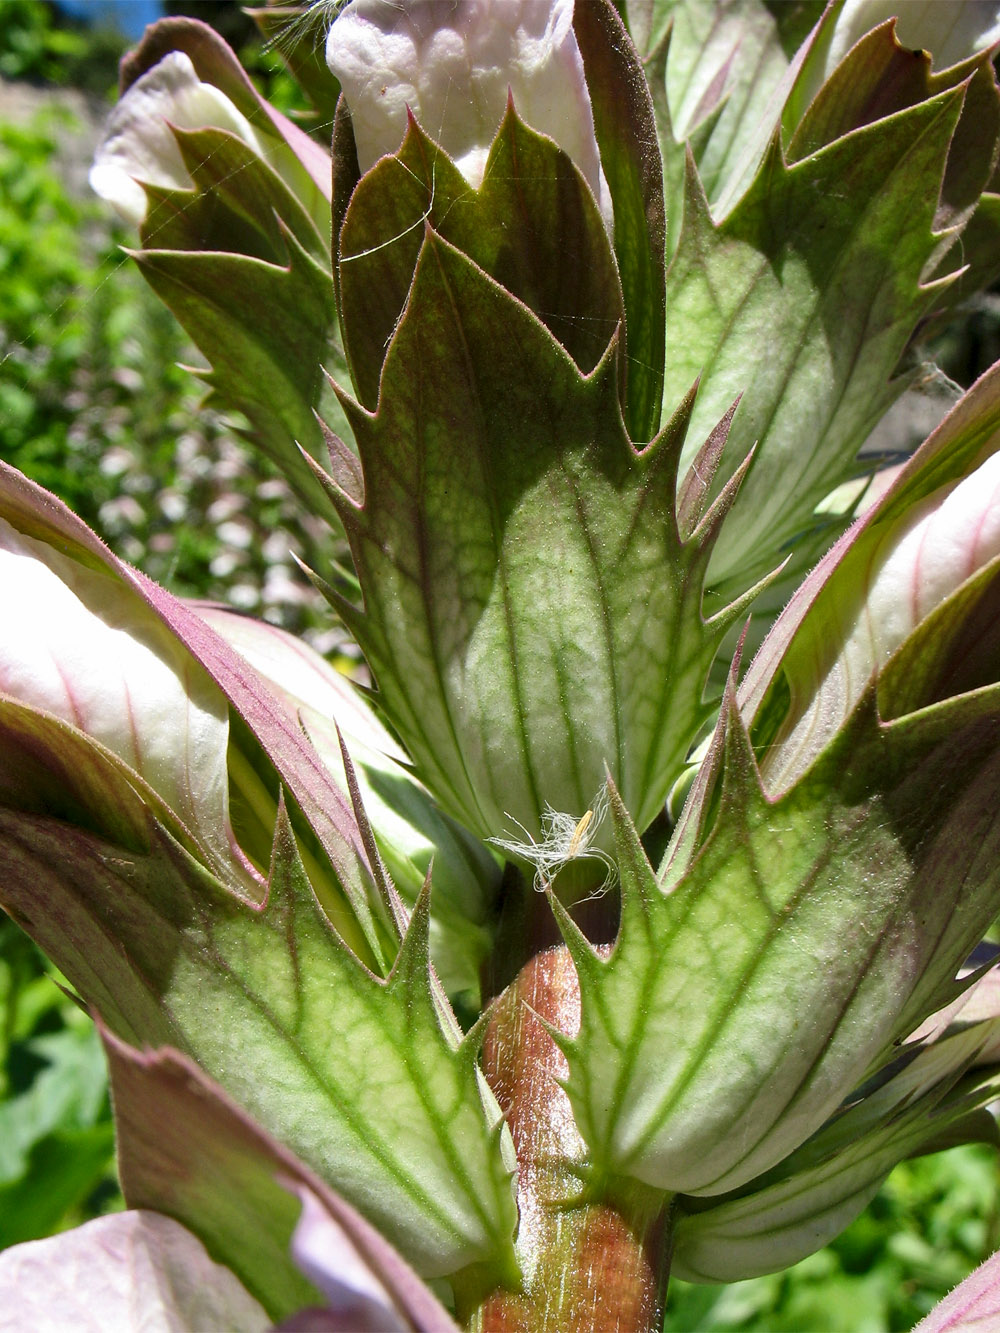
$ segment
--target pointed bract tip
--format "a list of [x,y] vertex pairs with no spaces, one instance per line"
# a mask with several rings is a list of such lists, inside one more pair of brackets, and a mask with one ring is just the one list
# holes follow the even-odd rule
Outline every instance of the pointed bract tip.
[[546,896],[563,939],[580,977],[588,973],[593,965],[602,961],[595,948],[575,921],[569,911],[549,885],[546,889]]
[[[388,874],[377,845],[374,829],[366,811],[355,768],[340,727],[334,720],[352,807],[375,885],[397,933],[397,939],[402,939],[413,920],[407,916],[406,910]],[[429,894],[429,872],[425,885]]]

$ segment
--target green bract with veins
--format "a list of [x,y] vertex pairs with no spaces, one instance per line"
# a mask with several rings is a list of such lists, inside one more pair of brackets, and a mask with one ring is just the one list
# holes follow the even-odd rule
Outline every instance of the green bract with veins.
[[[684,515],[676,513],[677,467],[691,406],[690,398],[649,445],[633,445],[623,424],[620,332],[623,305],[610,243],[593,201],[569,160],[509,111],[488,160],[479,192],[471,190],[442,152],[411,127],[398,156],[385,158],[358,185],[341,230],[339,263],[345,342],[350,363],[371,407],[342,398],[360,456],[361,476],[353,490],[330,487],[351,546],[364,600],[363,612],[336,600],[372,666],[381,706],[408,748],[421,777],[445,808],[484,838],[497,837],[519,825],[536,839],[545,808],[584,813],[610,770],[641,827],[655,818],[707,711],[701,699],[708,668],[740,604],[703,615],[703,572],[731,492],[705,516],[695,487]],[[579,237],[589,261],[564,248],[565,236]],[[383,363],[380,327],[392,333]]]
[[[698,1282],[735,1281],[792,1264],[838,1234],[903,1156],[998,1135],[988,1107],[1000,1093],[1000,1001],[995,970],[962,972],[1000,907],[1000,366],[983,375],[912,458],[889,473],[858,450],[917,369],[921,335],[1000,271],[996,178],[1000,107],[986,24],[963,19],[916,51],[861,0],[777,7],[759,0],[546,0],[435,4],[356,0],[328,10],[327,73],[299,20],[287,45],[331,121],[332,154],[267,106],[218,37],[191,19],[156,24],[123,66],[123,94],[99,154],[94,184],[139,226],[135,260],[211,362],[200,375],[317,517],[346,537],[341,566],[310,572],[361,647],[372,676],[363,690],[279,629],[175,598],[117,559],[56,499],[0,463],[0,888],[4,908],[35,937],[98,1019],[111,1065],[126,1218],[75,1234],[74,1262],[104,1265],[116,1243],[158,1271],[196,1263],[208,1306],[164,1285],[164,1319],[201,1319],[210,1304],[250,1330],[317,1306],[341,1328],[655,1331],[669,1269]],[[17,1287],[17,1257],[0,1260],[0,1302]]]
[[[493,1098],[476,1068],[477,1041],[462,1037],[429,961],[429,893],[407,913],[353,814],[345,778],[324,762],[292,707],[193,611],[116,560],[76,518],[7,467],[0,467],[1,549],[8,563],[7,625],[20,631],[3,656],[3,685],[10,690],[31,667],[40,679],[28,703],[4,696],[1,856],[6,907],[48,950],[117,1036],[129,1042],[172,1046],[192,1057],[272,1134],[348,1196],[380,1210],[379,1224],[426,1274],[508,1266],[513,1220],[503,1133]],[[73,682],[57,677],[43,699],[45,655],[62,627],[33,632],[35,607],[19,606],[11,591],[30,580],[59,579],[78,619]],[[130,676],[98,671],[103,642],[124,630],[145,660]],[[135,729],[158,700],[171,714],[153,755],[149,739],[134,753]],[[188,715],[178,715],[157,672],[191,699]],[[475,860],[456,843],[454,860],[470,881]],[[366,1106],[381,1104],[380,1129],[369,1122]],[[354,730],[366,731],[362,704],[356,699]],[[381,730],[376,723],[367,732],[377,746]],[[409,808],[420,811],[418,787]],[[252,805],[255,821],[237,808]]]

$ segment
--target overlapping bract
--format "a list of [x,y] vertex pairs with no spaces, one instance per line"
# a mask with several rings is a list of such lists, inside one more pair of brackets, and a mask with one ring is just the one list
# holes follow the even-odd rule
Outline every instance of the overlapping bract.
[[[994,370],[967,396],[879,502],[811,576],[773,628],[738,695],[733,689],[662,868],[654,874],[619,804],[614,811],[623,901],[620,935],[610,957],[601,957],[565,922],[582,989],[580,1035],[563,1043],[570,1062],[569,1096],[600,1173],[628,1175],[691,1196],[735,1195],[716,1216],[749,1219],[756,1189],[764,1200],[804,1189],[811,1149],[788,1159],[918,1024],[957,995],[956,971],[996,914],[1000,833],[995,797],[1000,768],[1000,675],[994,646],[998,558],[977,546],[977,518],[948,522],[967,485],[985,513],[993,496],[978,480],[1000,445],[1000,376]],[[861,1189],[835,1194],[849,1179],[856,1150],[869,1194],[896,1159],[947,1119],[897,1123],[866,1110],[885,1140],[874,1159],[843,1116],[823,1132],[842,1155],[829,1158],[829,1183],[807,1206],[842,1217],[862,1206]],[[846,605],[863,618],[886,580],[913,579],[920,561],[946,578],[933,607],[923,603],[892,645],[874,645],[863,670]],[[821,698],[831,675],[813,669],[820,650],[827,664],[848,658],[857,688],[823,713],[825,725],[805,729],[786,764],[782,731]],[[772,1253],[776,1267],[790,1261],[786,1243],[807,1253],[810,1222],[792,1225],[782,1204]],[[928,1075],[923,1088],[932,1107],[994,1032],[985,1028],[950,1072]],[[953,1106],[961,1115],[995,1095],[988,1075]],[[914,545],[911,534],[936,522],[950,528],[949,540]],[[753,1239],[758,1264],[766,1265],[768,1227],[762,1216]],[[693,1213],[690,1235],[708,1235],[711,1213]],[[706,1251],[692,1252],[690,1271],[710,1276]],[[734,1250],[726,1279],[765,1269],[740,1268]]]
[[330,283],[331,154],[261,98],[230,49],[209,26],[193,19],[171,19],[152,27],[122,65],[122,96],[99,148],[92,179],[96,189],[139,222],[139,245],[132,253],[146,279],[179,320],[210,364],[200,375],[220,405],[246,415],[253,444],[277,463],[301,498],[313,511],[333,517],[299,449],[318,459],[324,455],[323,437],[313,414],[320,407],[340,425],[324,370],[343,372],[343,361],[336,336],[336,310]]
[[[690,402],[648,447],[635,448],[624,429],[619,381],[614,321],[622,306],[611,252],[592,199],[561,152],[522,126],[511,110],[493,147],[481,190],[473,196],[441,153],[412,129],[397,158],[386,158],[359,184],[342,228],[340,264],[346,343],[373,411],[344,400],[364,473],[353,492],[330,487],[351,544],[364,598],[363,614],[337,601],[372,665],[382,704],[436,798],[481,837],[499,836],[515,821],[537,836],[544,807],[584,813],[609,766],[642,827],[655,816],[704,715],[701,694],[709,663],[736,608],[703,617],[701,585],[705,562],[731,495],[699,524],[704,506],[694,501],[683,533],[675,512],[676,470]],[[582,271],[555,240],[571,232],[586,242],[594,258]],[[386,221],[381,201],[404,175],[409,193]],[[385,354],[365,315],[374,305],[392,336]]]
[[[56,678],[69,683],[68,721],[54,714],[59,692],[24,694],[33,679],[23,633],[3,653],[5,693],[0,701],[4,746],[0,808],[3,905],[33,934],[113,1031],[130,1042],[173,1046],[191,1056],[272,1133],[367,1210],[427,1274],[506,1264],[514,1220],[496,1107],[475,1066],[476,1042],[463,1040],[429,962],[429,897],[425,891],[409,917],[381,869],[360,805],[356,814],[339,775],[303,732],[296,710],[193,612],[118,563],[70,512],[8,468],[1,470],[0,510],[18,559],[39,562],[58,596],[34,597],[34,615],[57,614],[73,633],[50,662]],[[143,659],[126,677],[92,670],[92,658],[118,635],[117,660]],[[179,709],[160,679],[170,667],[189,712]],[[225,833],[230,778],[235,796],[233,825],[248,845]],[[194,706],[201,695],[208,701],[210,745]],[[454,849],[467,875],[476,865],[455,839]],[[379,1125],[370,1123],[364,1107],[381,1105]],[[33,655],[41,665],[51,645],[36,645]],[[72,624],[61,603],[76,597]],[[146,689],[158,708],[142,711]],[[365,709],[355,700],[355,731]]]
[[836,485],[867,470],[856,456],[873,427],[915,377],[907,348],[922,317],[979,289],[997,270],[995,173],[1000,107],[989,51],[962,50],[963,62],[945,70],[926,53],[903,48],[877,5],[867,34],[822,87],[823,61],[841,5],[771,6],[752,0],[721,6],[681,0],[673,4],[627,6],[647,57],[667,182],[668,250],[665,402],[677,402],[697,372],[703,385],[689,449],[740,391],[743,395],[717,485],[734,470],[754,443],[757,460],[713,555],[709,582],[724,596],[788,558],[783,579],[755,610],[759,616],[779,607],[845,524],[816,509]]

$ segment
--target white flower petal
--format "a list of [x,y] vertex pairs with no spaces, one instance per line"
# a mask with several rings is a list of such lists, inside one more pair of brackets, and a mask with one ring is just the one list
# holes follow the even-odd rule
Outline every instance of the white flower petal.
[[147,783],[200,843],[225,865],[232,856],[228,820],[228,709],[223,694],[133,592],[106,572],[79,563],[0,520],[0,691],[68,722],[114,752]]
[[139,78],[127,91],[113,111],[89,175],[93,191],[113,205],[126,220],[138,226],[145,218],[148,203],[141,183],[176,189],[192,189],[192,183],[170,126],[186,129],[213,127],[231,132],[263,156],[262,144],[250,124],[226,95],[216,88],[199,80],[189,56],[175,50]]
[[553,138],[568,153],[587,180],[607,217],[608,206],[582,59],[572,26],[573,0],[415,0],[404,8],[392,0],[352,0],[333,23],[327,40],[327,61],[342,85],[351,115],[362,171],[398,147],[406,128],[405,108],[409,107],[425,131],[445,148],[474,187],[480,183],[488,151],[504,115],[509,90],[519,114],[534,129]]
[[362,1327],[386,1333],[404,1333],[411,1325],[404,1320],[382,1282],[358,1250],[352,1238],[309,1189],[301,1184],[294,1189],[302,1203],[302,1211],[291,1241],[291,1252],[296,1265],[325,1296],[330,1310],[343,1321],[337,1327]]
[[[874,677],[923,620],[1000,552],[1000,453],[995,453],[959,483],[933,494],[915,508],[902,529],[893,529],[873,556],[865,594],[851,611],[830,607],[824,642],[843,644],[831,661],[818,640],[813,643],[815,659],[808,686],[810,697],[786,735],[769,752],[765,763],[769,784],[777,784],[798,773],[834,735]],[[797,698],[803,698],[808,684],[803,678],[796,687]]]
[[261,1305],[249,1294],[230,1270],[213,1261],[200,1241],[175,1220],[151,1211],[135,1210],[105,1216],[59,1235],[14,1246],[0,1254],[0,1324],[9,1333],[110,1333],[141,1329],[143,1333],[175,1333],[183,1329],[240,1329],[244,1333],[263,1333],[272,1325]]

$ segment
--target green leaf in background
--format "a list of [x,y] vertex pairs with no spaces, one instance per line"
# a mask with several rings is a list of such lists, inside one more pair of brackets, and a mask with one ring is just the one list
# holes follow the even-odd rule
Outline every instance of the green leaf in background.
[[44,1235],[78,1216],[102,1192],[109,1204],[114,1200],[113,1173],[114,1140],[107,1095],[107,1074],[103,1054],[92,1025],[43,970],[42,958],[8,918],[0,918],[0,1014],[4,1020],[1,1074],[8,1093],[0,1103],[0,1248]]
[[115,1138],[112,1124],[108,1120],[89,1129],[54,1130],[39,1138],[24,1161],[22,1174],[18,1180],[0,1185],[0,1248],[45,1236],[56,1230],[90,1198],[101,1183],[110,1179],[114,1164]]

